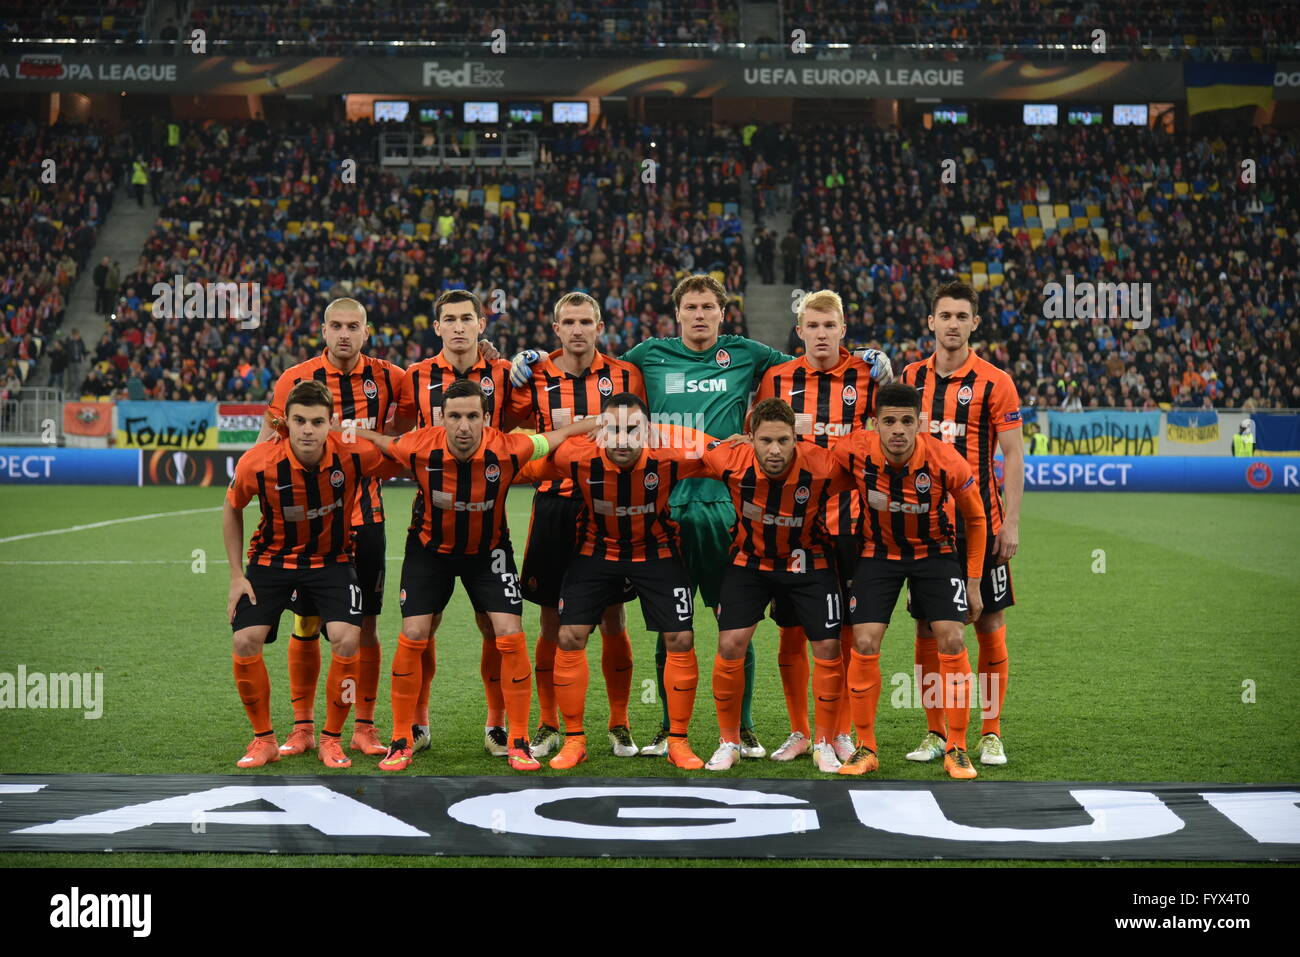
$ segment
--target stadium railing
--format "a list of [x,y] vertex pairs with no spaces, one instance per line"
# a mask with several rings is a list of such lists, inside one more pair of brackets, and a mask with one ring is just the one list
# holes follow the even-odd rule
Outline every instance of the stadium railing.
[[463,132],[426,134],[387,132],[379,136],[379,158],[381,166],[467,166],[533,168],[538,160],[538,140],[535,133],[528,131],[506,131],[499,134],[488,132],[467,135]]
[[63,411],[64,395],[63,390],[49,387],[24,387],[14,394],[0,400],[0,445],[58,445],[63,435]]

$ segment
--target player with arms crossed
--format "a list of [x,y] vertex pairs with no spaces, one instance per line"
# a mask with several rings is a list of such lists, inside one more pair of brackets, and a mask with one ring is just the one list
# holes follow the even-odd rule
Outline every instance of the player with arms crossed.
[[[536,363],[526,385],[511,391],[511,414],[542,433],[599,414],[603,401],[614,394],[631,393],[645,399],[642,375],[634,365],[602,355],[595,347],[604,327],[597,301],[584,292],[570,292],[559,298],[554,307],[552,328],[562,347]],[[553,676],[560,631],[559,601],[561,584],[578,544],[576,536],[584,499],[569,477],[542,483],[534,497],[522,575],[524,599],[540,606],[540,629],[534,657],[540,717],[530,748],[537,759],[549,756],[562,745]],[[623,602],[636,596],[630,587],[603,611],[600,623],[602,642],[602,666],[610,707],[608,736],[615,757],[629,757],[638,754],[629,726],[628,707],[632,677],[632,649],[625,622]]]
[[[802,297],[797,306],[796,331],[805,346],[805,356],[769,369],[758,387],[756,402],[779,396],[793,408],[798,438],[827,449],[835,439],[869,427],[874,408],[876,384],[870,364],[841,346],[846,329],[842,301],[832,290],[817,290]],[[780,630],[778,663],[792,731],[784,744],[771,754],[774,761],[792,760],[812,748],[808,718],[808,636],[789,608],[778,604],[773,613]],[[859,534],[863,506],[852,486],[832,497],[827,504],[824,523],[833,537],[835,562],[844,602],[849,592],[849,581],[860,551]],[[843,696],[831,744],[840,762],[849,760],[855,749],[850,734],[852,722],[849,699]],[[852,625],[845,619],[840,636],[842,674],[846,681],[853,643]]]
[[[648,339],[621,357],[641,369],[653,418],[658,422],[674,422],[711,435],[730,436],[741,432],[751,392],[766,369],[794,358],[746,337],[719,334],[728,296],[722,285],[709,274],[696,274],[683,279],[672,292],[681,337]],[[715,606],[731,546],[735,513],[728,490],[710,477],[682,481],[673,493],[672,518],[680,528],[682,555],[705,604]],[[766,753],[753,731],[752,704],[754,661],[752,646],[745,657],[746,688],[742,702],[741,751],[743,757],[762,758]],[[659,733],[640,753],[650,755],[664,755],[667,746],[669,722],[663,672],[668,653],[661,635],[655,654],[663,716]],[[514,381],[523,381],[541,355],[530,350],[514,358]],[[872,350],[873,374],[885,374],[889,359]]]
[[444,611],[459,577],[474,605],[489,615],[501,659],[501,681],[511,745],[507,757],[512,769],[527,771],[541,767],[528,750],[528,727],[531,705],[531,667],[521,621],[522,602],[504,510],[510,482],[529,460],[543,456],[570,435],[593,428],[595,423],[582,422],[544,435],[506,434],[485,425],[491,404],[478,383],[464,379],[443,390],[442,426],[430,426],[393,438],[357,429],[357,437],[373,441],[393,460],[410,469],[418,484],[403,562],[400,601],[404,618],[392,669],[393,739],[379,766],[384,771],[405,771],[414,756],[408,734],[421,688],[421,659],[436,616]]
[[705,767],[712,771],[728,770],[740,762],[740,703],[743,690],[743,656],[768,605],[774,604],[773,618],[801,624],[800,638],[812,644],[816,666],[814,676],[815,707],[814,764],[821,772],[836,773],[841,765],[832,744],[845,683],[841,663],[842,598],[829,535],[823,518],[827,504],[855,487],[851,478],[840,468],[831,452],[812,443],[796,441],[796,413],[783,399],[769,398],[757,403],[749,415],[749,443],[732,446],[712,442],[703,458],[711,473],[729,488],[738,518],[730,562],[723,575],[717,612],[719,639],[713,674],[713,691],[720,733],[720,745]]
[[[347,425],[383,432],[394,412],[405,375],[400,366],[367,356],[361,351],[367,339],[368,322],[363,304],[354,299],[340,298],[327,305],[321,330],[327,348],[321,355],[286,369],[277,381],[259,441],[267,439],[282,427],[288,393],[301,381],[318,381],[327,386],[334,399],[333,413]],[[381,483],[364,476],[358,489],[351,521],[355,530],[354,559],[363,602],[356,712],[351,748],[373,755],[385,753],[374,727],[381,652],[376,623],[382,608],[387,553]],[[291,701],[295,720],[294,729],[280,749],[283,755],[298,755],[315,747],[314,711],[321,661],[319,645],[320,617],[295,615],[293,635],[288,650]]]
[[[270,682],[262,656],[263,644],[286,607],[300,591],[326,621],[333,655],[327,678],[327,714],[317,754],[326,767],[349,767],[351,762],[342,751],[340,733],[357,691],[358,655],[364,598],[351,557],[353,500],[364,479],[388,477],[400,473],[371,443],[345,443],[329,430],[334,398],[323,382],[307,380],[292,388],[284,402],[283,413],[289,436],[256,444],[239,458],[223,507],[222,533],[232,575],[227,610],[233,633],[233,670],[239,693],[255,735],[238,767],[257,767],[280,759],[270,715]],[[259,500],[262,518],[250,542],[247,569],[242,566],[243,509],[255,495]]]
[[[837,461],[855,477],[865,508],[862,555],[853,573],[849,607],[855,642],[848,684],[859,747],[839,773],[861,775],[879,768],[874,726],[881,685],[879,649],[903,583],[907,582],[911,605],[926,617],[937,639],[949,733],[943,764],[950,777],[966,779],[978,776],[965,750],[966,725],[969,718],[971,673],[963,635],[965,622],[977,619],[981,611],[979,580],[985,544],[985,518],[976,482],[967,461],[938,439],[918,431],[921,399],[913,387],[893,382],[878,389],[875,431],[855,433],[836,442],[832,450]],[[967,541],[965,578],[955,555],[953,520],[954,500],[966,523]]]
[[[439,354],[409,365],[398,403],[394,434],[402,434],[414,427],[441,426],[444,391],[457,381],[477,382],[490,403],[486,424],[508,433],[518,423],[510,418],[507,408],[509,396],[509,361],[480,357],[477,342],[487,325],[482,301],[468,290],[445,290],[434,302],[434,328],[444,344]],[[505,704],[500,682],[501,661],[492,624],[487,615],[475,605],[475,619],[481,635],[480,672],[488,708],[484,732],[484,749],[495,756],[506,756],[509,748],[505,723]],[[430,746],[429,705],[430,687],[436,671],[436,633],[442,617],[435,614],[421,661],[421,684],[415,707],[415,721],[411,729],[412,750],[417,753]]]
[[[1024,484],[1024,456],[1019,395],[1009,375],[974,353],[968,342],[978,325],[977,294],[971,286],[955,281],[935,291],[927,324],[936,337],[936,352],[928,359],[908,365],[900,380],[916,387],[923,397],[921,427],[962,454],[974,470],[991,537],[982,572],[980,591],[984,611],[974,623],[979,646],[978,661],[979,687],[985,694],[979,753],[982,765],[1006,764],[1000,724],[1009,676],[1004,610],[1015,603],[1009,564],[1019,544],[1019,516]],[[923,693],[936,680],[939,664],[935,634],[918,615],[915,649]],[[912,761],[929,761],[943,753],[946,733],[943,708],[926,707],[927,733],[921,744],[906,756]],[[1004,456],[1005,501],[1000,493],[994,468],[994,452],[1000,447]],[[964,548],[963,528],[958,524],[958,553]]]
[[565,743],[549,766],[569,770],[587,758],[584,718],[589,675],[585,648],[590,635],[608,606],[619,601],[628,580],[636,587],[647,627],[664,635],[667,649],[666,678],[670,725],[665,749],[669,763],[688,770],[704,766],[689,746],[688,733],[698,682],[698,664],[693,643],[693,589],[668,515],[670,495],[680,482],[707,472],[702,460],[683,448],[680,439],[652,447],[650,420],[644,398],[628,392],[606,398],[598,420],[602,428],[595,438],[579,437],[561,446],[542,463],[533,467],[541,477],[569,479],[583,498],[576,553],[570,560],[562,584],[559,602],[560,640],[555,662],[555,689],[565,725]]

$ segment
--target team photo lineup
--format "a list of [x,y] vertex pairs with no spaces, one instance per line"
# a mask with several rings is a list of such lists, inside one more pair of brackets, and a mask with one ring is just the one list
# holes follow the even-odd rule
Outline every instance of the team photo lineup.
[[[486,749],[517,771],[572,768],[586,760],[587,639],[599,624],[609,700],[608,740],[615,756],[663,756],[676,768],[722,771],[767,754],[752,721],[753,632],[769,610],[780,626],[779,666],[790,719],[789,736],[770,758],[785,762],[811,751],[818,772],[860,775],[878,769],[875,715],[881,689],[879,646],[903,584],[916,614],[916,664],[942,676],[943,704],[927,710],[928,729],[910,761],[938,759],[953,779],[978,776],[965,742],[975,680],[962,632],[976,623],[981,674],[1000,700],[980,729],[979,761],[1006,763],[999,721],[1009,671],[1002,611],[1014,603],[1007,560],[1015,553],[1023,472],[1019,399],[1009,377],[971,351],[975,290],[957,281],[936,290],[930,322],[939,344],[933,357],[906,367],[899,383],[879,350],[847,351],[842,299],[830,289],[808,293],[798,303],[796,328],[808,351],[799,359],[743,337],[718,335],[728,294],[704,273],[685,278],[673,291],[681,337],[643,342],[620,359],[597,352],[601,307],[585,292],[566,293],[555,304],[556,352],[525,351],[507,363],[484,339],[483,305],[471,291],[448,291],[437,298],[433,323],[444,349],[405,370],[361,351],[369,333],[364,305],[337,298],[324,310],[324,354],[285,371],[276,383],[263,441],[238,460],[222,528],[232,572],[230,604],[235,682],[255,735],[238,767],[256,767],[315,749],[326,767],[349,767],[342,727],[355,706],[350,751],[382,756],[380,771],[404,771],[429,743],[437,629],[458,578],[469,596],[483,640]],[[382,657],[376,622],[384,599],[385,537],[381,482],[405,470],[417,485],[400,578],[401,633],[391,659],[392,734],[386,746],[374,724]],[[650,742],[638,750],[627,717],[633,663],[623,604],[634,596],[659,643],[654,658],[663,717]],[[693,628],[696,591],[719,625],[712,683],[720,739],[706,764],[687,740],[700,675]],[[288,655],[294,726],[280,745],[273,727],[270,681],[262,650],[286,607],[296,610]],[[510,484],[539,479],[520,575],[503,515]],[[314,718],[322,625],[330,646],[325,718],[317,738]],[[542,606],[542,628],[530,650],[519,616],[524,599]],[[242,571],[243,510],[255,496],[262,514]],[[1007,506],[993,469],[992,449],[1003,449],[1011,488]],[[656,422],[654,416],[683,412],[702,429]],[[959,444],[940,439],[959,421],[967,427]],[[815,707],[809,722],[809,643]],[[530,724],[535,679],[540,722]]]
[[[1076,0],[577,0],[474,4],[443,0],[52,0],[0,6],[0,567],[9,618],[0,647],[0,865],[29,873],[12,905],[20,923],[171,938],[229,894],[219,873],[350,867],[406,909],[409,866],[466,873],[453,890],[497,907],[493,868],[664,869],[892,868],[871,890],[885,914],[932,900],[935,868],[979,868],[967,894],[984,932],[1244,931],[1284,913],[1279,898],[1252,892],[1300,861],[1300,761],[1295,756],[1300,543],[1300,6],[1242,0],[1113,5]],[[247,929],[288,921],[278,902]]]

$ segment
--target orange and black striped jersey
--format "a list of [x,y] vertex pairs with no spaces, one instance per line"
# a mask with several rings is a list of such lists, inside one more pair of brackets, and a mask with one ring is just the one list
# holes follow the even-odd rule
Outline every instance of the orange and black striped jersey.
[[954,552],[954,501],[966,521],[968,573],[976,579],[982,575],[986,524],[979,492],[969,463],[937,438],[918,432],[914,453],[908,462],[897,467],[888,461],[878,431],[856,433],[835,443],[832,449],[835,459],[854,476],[865,506],[862,557],[910,560]]
[[[556,363],[562,352],[557,350],[535,365],[534,373],[527,386],[513,391],[510,399],[512,416],[522,424],[533,426],[539,434],[551,431],[598,413],[605,397],[629,391],[645,400],[646,395],[642,374],[635,365],[597,352],[590,367],[579,375],[573,375],[562,370]],[[575,492],[572,481],[544,481],[538,492],[573,496]]]
[[[774,397],[786,400],[795,412],[795,430],[798,437],[826,449],[836,439],[857,431],[871,428],[874,418],[876,387],[869,364],[841,346],[837,365],[829,370],[817,370],[809,363],[806,356],[774,366],[764,374],[755,397],[755,402]],[[861,503],[852,490],[836,495],[827,505],[826,524],[831,533],[839,535],[858,534],[862,516]]]
[[[292,388],[301,381],[312,379],[326,383],[334,399],[333,412],[338,415],[344,428],[353,423],[358,428],[381,432],[393,418],[406,373],[402,368],[388,361],[362,355],[359,362],[350,373],[343,372],[333,365],[326,352],[286,369],[277,381],[268,410],[275,417],[283,420],[285,416],[284,404]],[[381,486],[378,481],[365,476],[359,489],[351,520],[354,525],[383,523],[384,519]]]
[[586,507],[580,513],[577,541],[580,554],[610,561],[646,561],[678,556],[677,527],[669,518],[669,499],[674,486],[683,479],[709,475],[703,460],[678,447],[644,448],[639,459],[625,470],[612,461],[593,439],[585,435],[569,438],[536,466],[539,477],[568,480],[582,497]]
[[728,485],[738,518],[730,560],[735,565],[761,571],[801,572],[831,567],[832,557],[824,515],[827,500],[852,490],[856,485],[828,450],[803,441],[795,443],[795,457],[788,471],[781,478],[771,479],[759,465],[753,446],[746,444],[732,447],[720,442],[711,442],[703,458],[713,476]]
[[278,568],[319,568],[331,563],[349,561],[354,513],[352,502],[363,480],[392,477],[402,470],[386,458],[374,444],[359,438],[347,443],[339,433],[328,433],[321,460],[313,468],[302,465],[293,453],[289,440],[276,437],[255,445],[239,458],[225,499],[235,509],[243,509],[254,496],[258,496],[262,518],[250,541],[248,555],[249,563]]
[[486,424],[503,431],[513,428],[514,423],[506,424],[502,417],[508,407],[510,396],[510,362],[501,359],[490,361],[479,356],[476,362],[463,373],[456,369],[441,351],[435,356],[415,362],[406,369],[406,377],[399,401],[397,416],[414,421],[414,427],[442,426],[442,404],[444,390],[456,381],[467,379],[479,384],[489,401],[490,408]]
[[412,520],[409,530],[418,534],[421,544],[442,554],[464,555],[486,553],[509,538],[505,509],[507,489],[517,473],[534,455],[533,439],[530,435],[504,433],[486,426],[479,447],[467,461],[459,461],[447,446],[445,428],[432,426],[413,430],[390,442],[386,454],[413,473],[418,489],[412,508]]
[[1001,527],[1005,513],[994,469],[994,456],[998,449],[998,434],[1021,427],[1020,398],[1010,375],[971,351],[966,362],[949,376],[938,375],[934,355],[925,360],[911,363],[903,371],[901,381],[915,387],[922,393],[921,428],[956,449],[971,465],[977,480],[991,535],[996,535]]

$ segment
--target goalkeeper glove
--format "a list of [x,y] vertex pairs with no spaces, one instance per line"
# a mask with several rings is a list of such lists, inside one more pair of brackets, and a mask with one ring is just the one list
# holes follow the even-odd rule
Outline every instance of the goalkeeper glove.
[[538,362],[544,357],[541,352],[529,349],[516,354],[511,363],[510,381],[513,387],[520,388],[526,385],[532,377],[532,366]]
[[883,385],[892,382],[894,378],[892,363],[889,357],[883,351],[867,348],[853,353],[871,366],[871,377],[879,384]]

